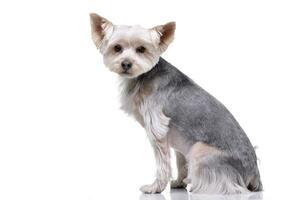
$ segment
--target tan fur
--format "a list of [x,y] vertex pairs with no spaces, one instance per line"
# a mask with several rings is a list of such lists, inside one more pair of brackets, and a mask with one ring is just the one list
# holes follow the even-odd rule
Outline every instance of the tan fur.
[[168,139],[170,146],[176,150],[176,151],[181,153],[182,155],[187,156],[189,152],[192,145],[192,142],[187,140],[188,139],[183,138],[181,134],[174,128],[170,128],[169,132],[168,133]]
[[144,86],[142,90],[140,89],[139,88],[135,96],[134,97],[134,102],[139,106],[142,102],[144,99],[145,98],[150,95],[151,95],[152,91],[152,87],[149,85],[145,85],[147,86]]
[[90,14],[91,30],[92,34],[92,38],[97,48],[100,48],[101,44],[105,37],[105,35],[107,31],[111,26],[112,28],[112,23],[103,17],[100,16],[94,13],[92,13]]
[[138,90],[135,95],[134,94],[133,101],[134,101],[136,106],[135,107],[133,112],[134,116],[139,123],[144,127],[144,121],[143,117],[140,112],[138,108],[139,106],[140,108],[142,101],[143,103],[144,98],[145,98],[150,95],[151,95],[153,89],[152,86],[148,85],[144,87],[143,90],[139,89]]
[[166,24],[154,27],[153,30],[157,31],[160,36],[159,43],[160,48],[162,52],[166,50],[168,46],[174,39],[174,35],[176,27],[176,23],[174,22],[170,22]]
[[207,144],[201,142],[197,142],[192,146],[188,156],[190,159],[195,158],[204,157],[202,156],[216,154],[220,154],[223,152],[218,149]]

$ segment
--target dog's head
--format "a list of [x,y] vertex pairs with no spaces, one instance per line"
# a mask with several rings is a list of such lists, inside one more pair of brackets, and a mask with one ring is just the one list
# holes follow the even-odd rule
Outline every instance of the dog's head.
[[167,48],[174,38],[174,34],[176,25],[174,21],[163,25],[158,26],[148,29],[138,26],[128,26],[114,25],[106,19],[96,14],[90,14],[92,38],[96,46],[102,54],[104,63],[111,71],[115,72],[124,77],[133,78],[138,76],[152,69],[158,61],[160,56]]

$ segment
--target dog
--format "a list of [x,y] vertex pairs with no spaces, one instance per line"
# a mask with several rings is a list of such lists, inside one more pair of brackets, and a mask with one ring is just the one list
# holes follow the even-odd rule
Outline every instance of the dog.
[[144,193],[160,193],[165,189],[171,178],[170,153],[170,147],[175,150],[177,163],[178,175],[176,180],[171,181],[171,188],[183,188],[189,185],[189,192],[211,194],[236,194],[262,190],[262,185],[258,168],[256,153],[250,141],[236,120],[223,104],[199,86],[188,77],[161,57],[173,40],[176,26],[175,22],[171,22],[148,29],[138,26],[115,25],[106,19],[92,12],[90,16],[92,40],[103,56],[104,65],[110,70],[118,74],[121,80],[121,108],[127,113],[132,116],[145,128],[147,135],[154,150],[157,168],[155,181],[151,184],[142,186],[140,190]]

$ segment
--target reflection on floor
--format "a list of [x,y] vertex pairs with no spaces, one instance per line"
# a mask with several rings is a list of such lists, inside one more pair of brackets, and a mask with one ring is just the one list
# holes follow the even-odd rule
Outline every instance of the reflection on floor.
[[[237,195],[210,195],[192,194],[187,192],[186,190],[182,189],[172,189],[170,195],[170,199],[172,200],[262,200],[263,198],[262,192],[253,193]],[[143,194],[140,196],[140,200],[164,200],[169,199],[164,196],[165,195],[159,194]]]

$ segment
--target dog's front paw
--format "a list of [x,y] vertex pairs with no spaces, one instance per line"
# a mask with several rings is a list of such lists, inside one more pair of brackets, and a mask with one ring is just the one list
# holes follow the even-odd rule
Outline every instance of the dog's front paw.
[[145,185],[140,188],[140,192],[141,191],[144,193],[148,194],[161,193],[166,187],[168,182],[166,181],[159,180],[155,180],[153,184],[149,185]]
[[173,189],[180,188],[186,188],[187,184],[185,183],[181,180],[175,180],[171,181],[171,188],[175,188]]

